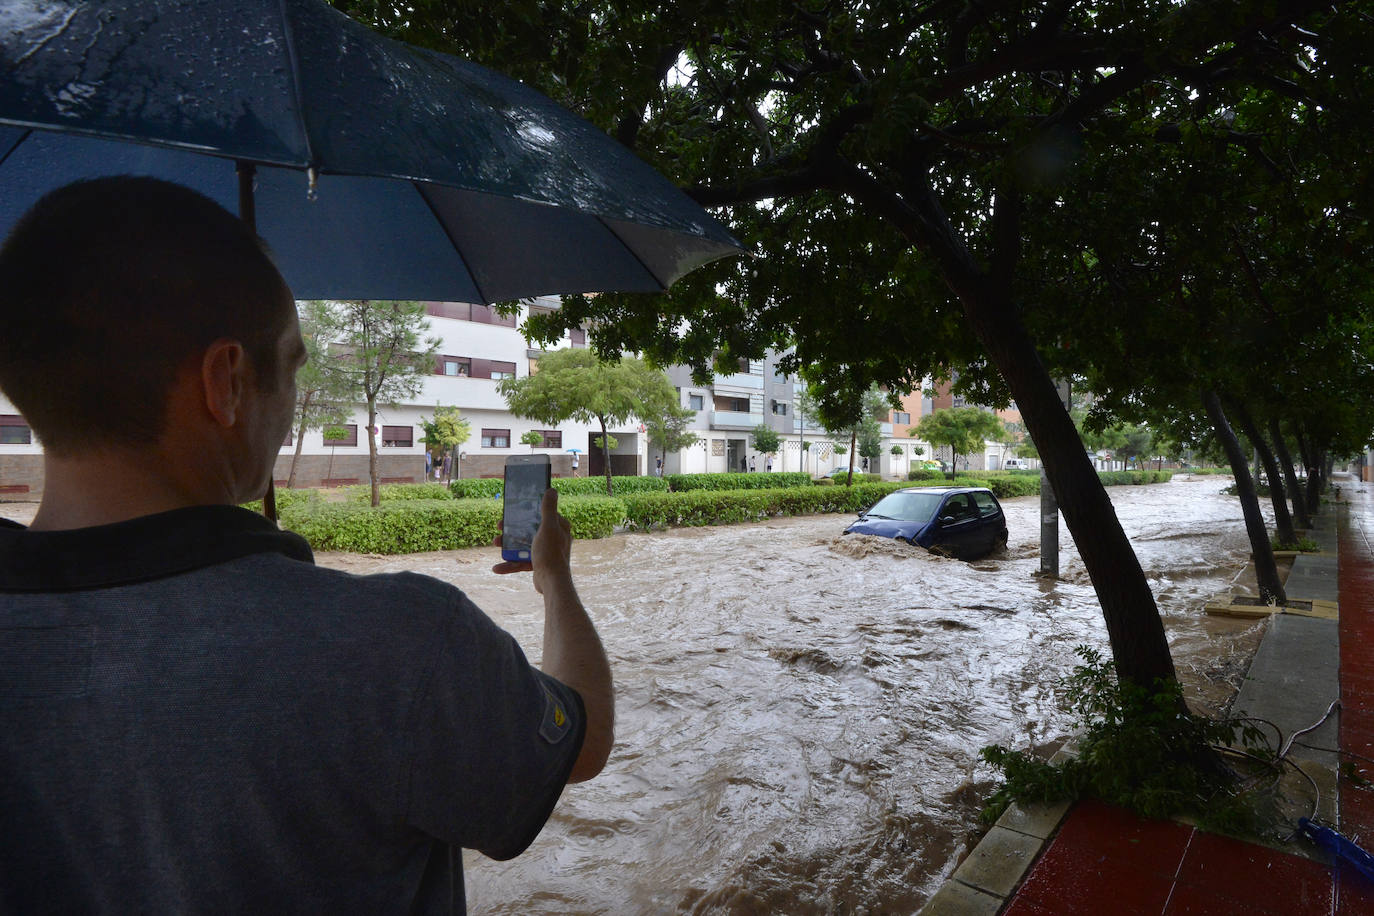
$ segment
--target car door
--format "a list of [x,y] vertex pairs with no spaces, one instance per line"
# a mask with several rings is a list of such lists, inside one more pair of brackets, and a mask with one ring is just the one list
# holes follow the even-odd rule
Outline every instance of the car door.
[[991,492],[979,491],[970,494],[978,512],[977,535],[977,550],[981,553],[989,553],[1000,546],[1005,528],[1005,518],[999,503]]
[[934,545],[943,548],[946,552],[961,558],[976,550],[977,511],[968,493],[958,493],[948,496],[940,511],[941,527]]

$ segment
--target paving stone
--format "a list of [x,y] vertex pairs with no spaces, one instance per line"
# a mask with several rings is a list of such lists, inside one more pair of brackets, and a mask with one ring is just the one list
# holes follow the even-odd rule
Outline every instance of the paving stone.
[[920,916],[996,916],[1001,909],[1004,902],[1003,898],[969,886],[955,880],[948,880],[940,889],[925,905],[920,911]]
[[1052,804],[1027,804],[1013,803],[997,822],[997,826],[1043,839],[1050,837],[1058,827],[1070,805],[1068,801]]
[[1009,895],[1016,887],[1039,852],[1042,842],[1040,838],[995,826],[985,836],[954,873],[954,878],[963,883],[1000,896]]

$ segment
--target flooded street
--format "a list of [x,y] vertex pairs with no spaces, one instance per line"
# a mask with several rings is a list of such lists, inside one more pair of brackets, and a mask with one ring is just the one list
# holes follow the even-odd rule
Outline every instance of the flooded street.
[[[549,824],[528,852],[508,863],[467,855],[468,906],[474,914],[836,913],[911,914],[933,893],[975,835],[976,814],[994,775],[977,758],[986,743],[1055,747],[1068,731],[1057,693],[1080,643],[1107,650],[1101,611],[1066,531],[1061,535],[1061,581],[1037,579],[1039,501],[1034,497],[1005,501],[1011,537],[1007,554],[971,564],[939,558],[894,541],[839,535],[845,516],[822,516],[576,542],[573,559],[579,589],[605,641],[617,683],[617,747],[605,772],[591,783],[569,787]],[[1226,590],[1243,567],[1247,548],[1238,503],[1220,493],[1230,478],[1209,477],[1109,491],[1157,594],[1180,673],[1192,688],[1241,670],[1262,625],[1207,618],[1200,609],[1207,596]],[[386,558],[322,555],[320,562],[362,572],[412,568],[456,583],[536,654],[543,622],[526,578],[490,575],[493,551],[474,550]]]

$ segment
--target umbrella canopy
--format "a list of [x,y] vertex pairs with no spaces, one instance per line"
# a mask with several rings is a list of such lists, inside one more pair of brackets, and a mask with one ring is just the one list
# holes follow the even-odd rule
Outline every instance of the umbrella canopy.
[[283,274],[298,298],[417,299],[488,302],[552,293],[661,290],[702,263],[740,251],[726,230],[674,186],[606,134],[528,87],[474,64],[386,39],[317,0],[187,0],[174,4],[153,0],[25,0],[0,6],[0,234],[45,192],[79,178],[112,174],[148,174],[185,184],[235,210],[240,197],[235,162],[254,166],[256,228],[272,247]]

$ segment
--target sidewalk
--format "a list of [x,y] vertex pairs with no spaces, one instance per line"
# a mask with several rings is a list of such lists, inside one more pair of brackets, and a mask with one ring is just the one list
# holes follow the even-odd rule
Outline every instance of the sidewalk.
[[[924,916],[1114,916],[1172,914],[1311,916],[1374,914],[1374,884],[1341,864],[1333,865],[1315,846],[1299,838],[1283,851],[1211,834],[1182,823],[1143,820],[1130,813],[1091,800],[1027,812],[1013,806],[921,911]],[[1322,728],[1303,737],[1291,756],[1320,787],[1320,819],[1367,850],[1374,848],[1374,486],[1343,476],[1335,480],[1342,502],[1333,501],[1311,534],[1323,552],[1296,558],[1285,587],[1290,599],[1337,603],[1337,619],[1284,613],[1275,615],[1234,707],[1279,723],[1285,737],[1318,721],[1338,695],[1342,708]]]

